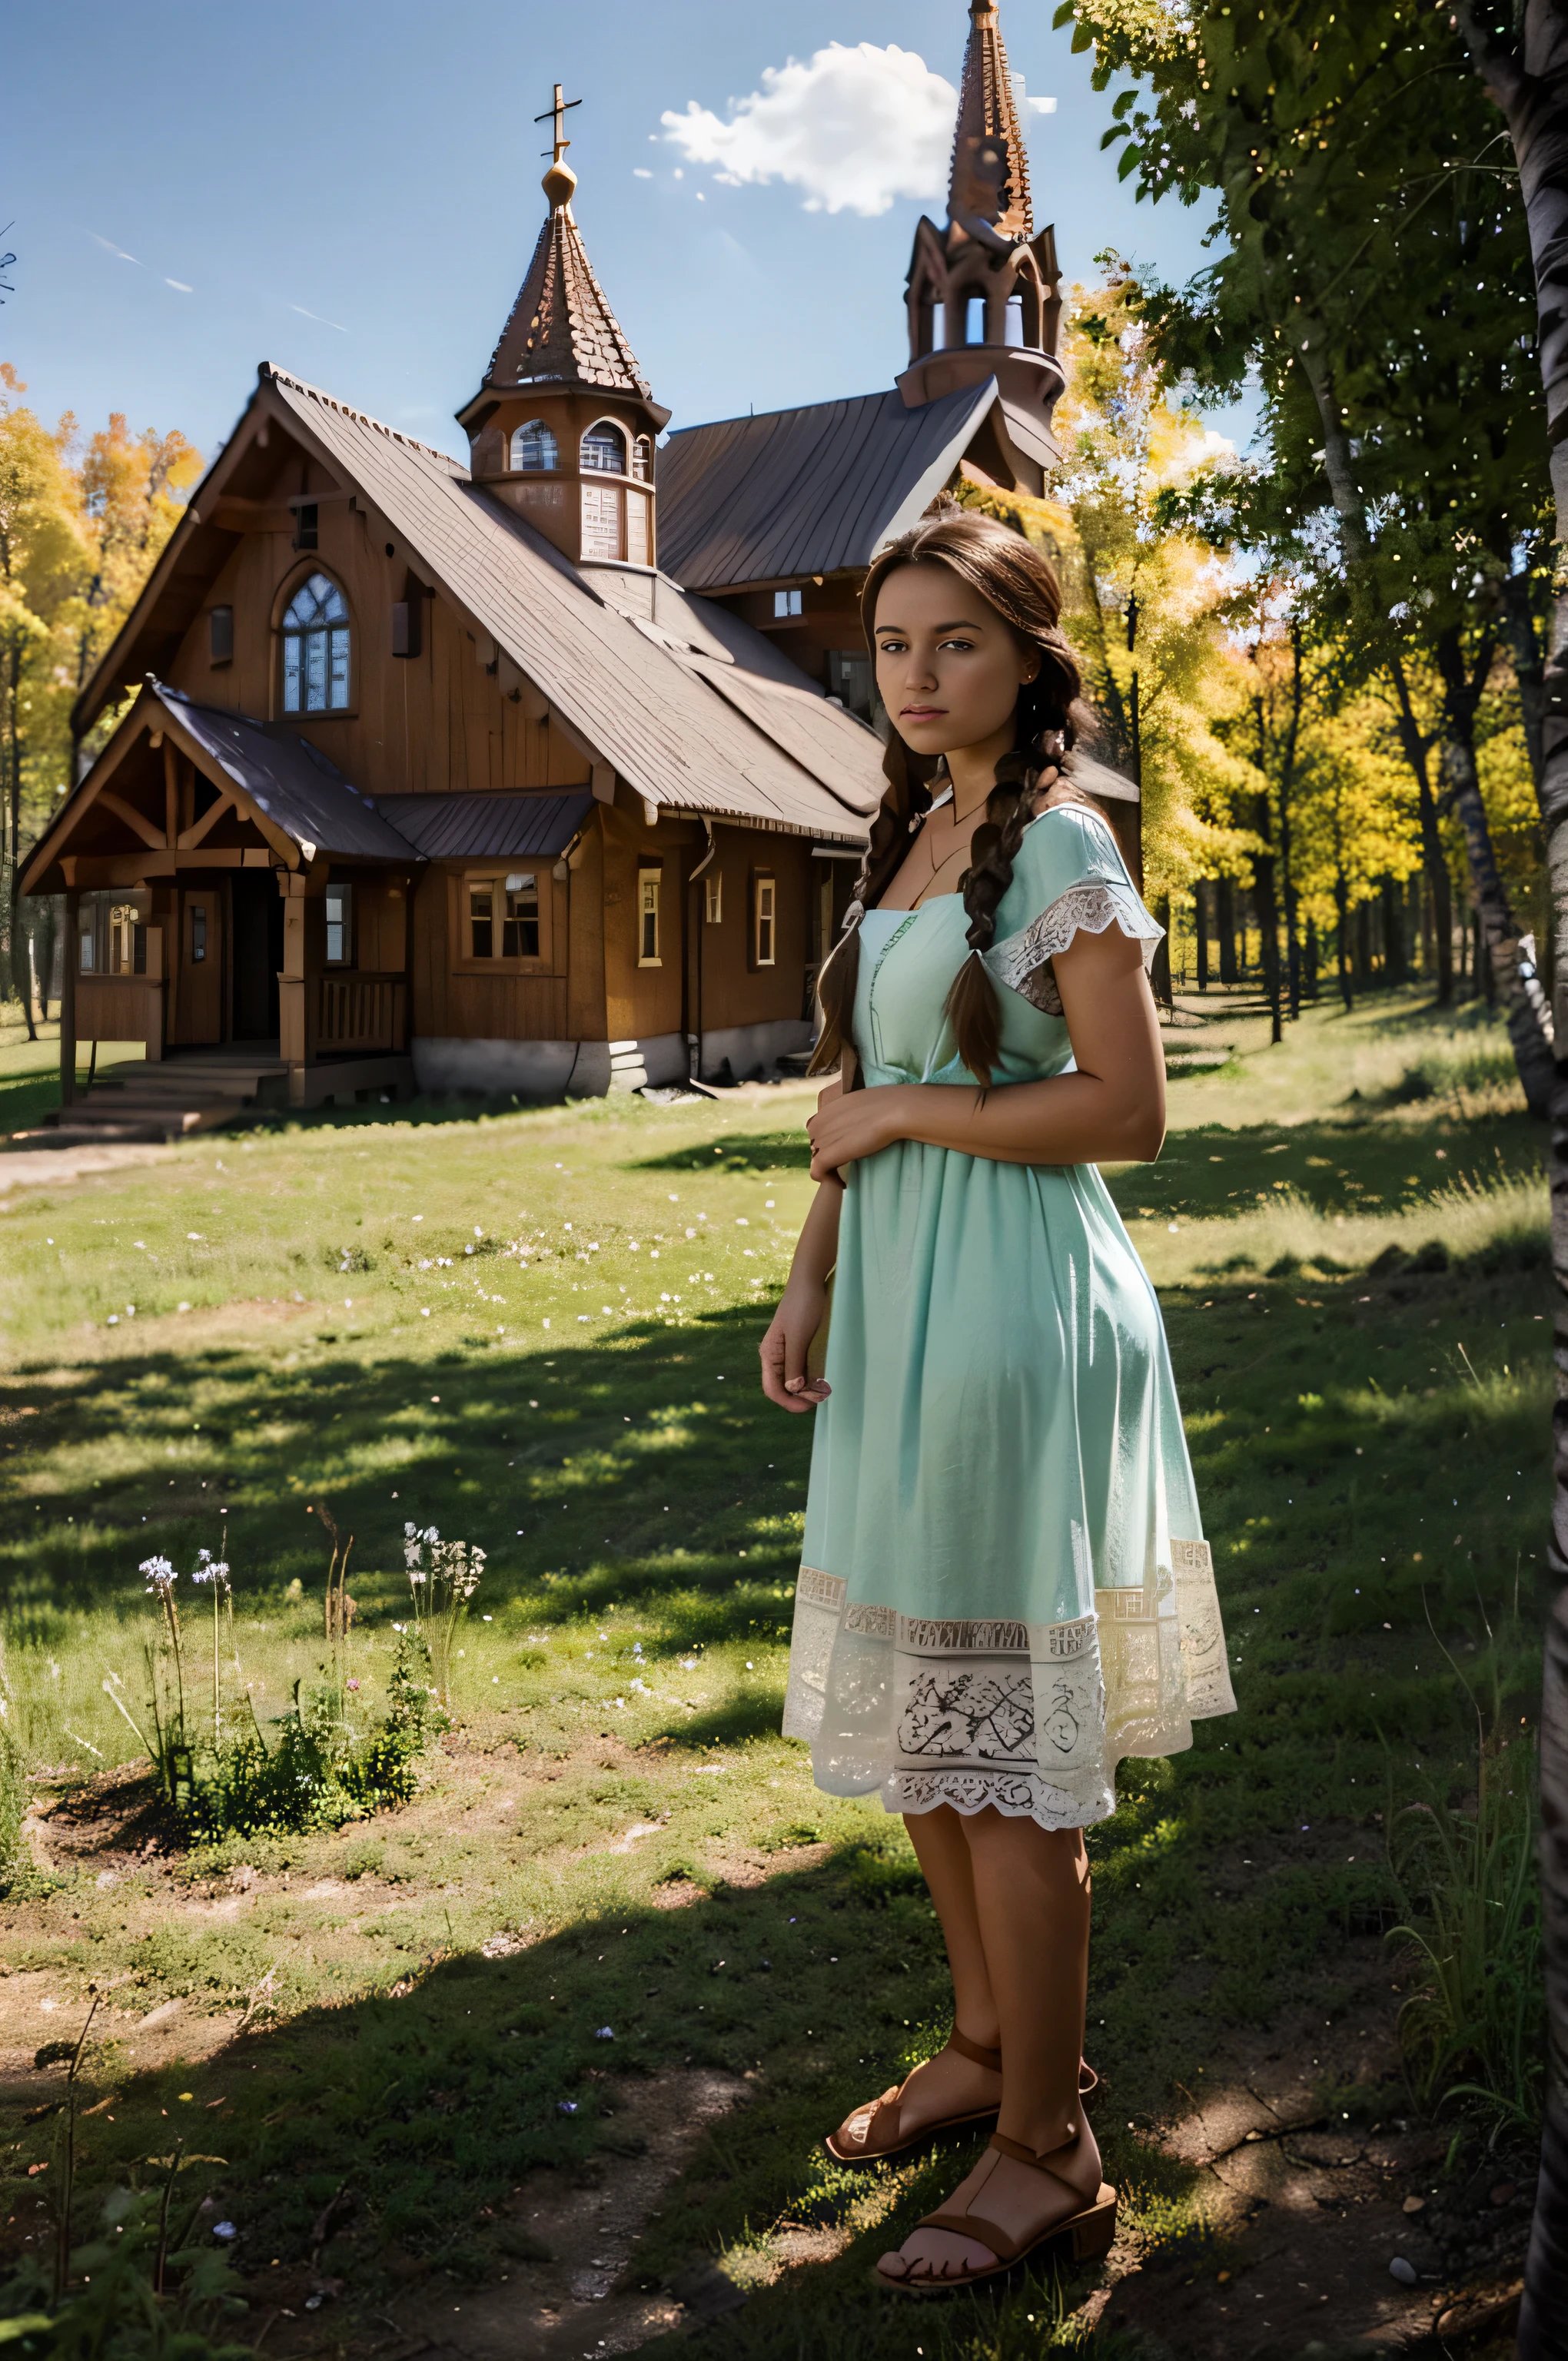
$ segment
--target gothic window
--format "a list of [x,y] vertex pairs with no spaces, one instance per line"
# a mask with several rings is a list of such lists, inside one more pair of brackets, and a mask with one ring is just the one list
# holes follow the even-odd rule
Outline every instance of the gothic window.
[[337,586],[323,572],[313,573],[295,593],[282,617],[283,710],[289,714],[345,710],[350,703],[350,631],[347,607]]
[[633,451],[632,473],[635,479],[641,481],[651,481],[653,474],[653,445],[651,438],[647,436],[637,437]]
[[555,434],[543,420],[533,419],[519,426],[513,433],[510,449],[510,464],[513,469],[528,471],[553,471],[558,467],[558,448]]
[[583,435],[581,445],[581,467],[586,471],[613,474],[624,476],[627,472],[627,439],[619,427],[608,420],[601,420],[590,427]]

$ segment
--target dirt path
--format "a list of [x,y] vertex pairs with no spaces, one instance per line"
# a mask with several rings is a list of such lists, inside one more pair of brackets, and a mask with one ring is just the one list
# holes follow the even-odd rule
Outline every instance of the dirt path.
[[[1152,2238],[1080,2312],[1086,2325],[1142,2330],[1174,2361],[1248,2361],[1348,2348],[1398,2352],[1430,2349],[1434,2330],[1468,2356],[1511,2331],[1534,2184],[1514,2174],[1528,2169],[1493,2155],[1460,2188],[1442,2179],[1453,2128],[1380,2111],[1371,2096],[1398,2087],[1400,2066],[1388,1956],[1376,1941],[1351,1943],[1339,1965],[1349,1997],[1332,2025],[1298,2011],[1260,2035],[1241,2036],[1214,2059],[1190,2109],[1155,2126],[1161,2148],[1196,2171],[1207,2235],[1198,2241]],[[1324,2088],[1338,2089],[1343,2103],[1324,2106]]]

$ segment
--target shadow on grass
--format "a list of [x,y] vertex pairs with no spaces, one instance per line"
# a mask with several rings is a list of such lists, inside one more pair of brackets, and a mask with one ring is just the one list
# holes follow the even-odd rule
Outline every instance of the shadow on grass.
[[6,1625],[13,1639],[45,1636],[60,1616],[98,1607],[140,1613],[137,1563],[156,1551],[185,1566],[200,1546],[215,1547],[219,1503],[228,1506],[228,1549],[243,1598],[320,1576],[323,1554],[311,1504],[324,1502],[356,1542],[356,1593],[367,1606],[403,1597],[402,1530],[409,1518],[487,1546],[487,1601],[525,1594],[560,1612],[649,1593],[697,1593],[794,1577],[795,1525],[810,1454],[809,1423],[772,1411],[757,1389],[755,1351],[768,1307],[715,1311],[680,1328],[637,1323],[586,1346],[521,1352],[491,1344],[422,1358],[393,1356],[363,1363],[323,1337],[269,1339],[269,1357],[227,1346],[23,1369],[0,1379],[0,1403],[16,1414],[31,1462],[116,1447],[128,1465],[91,1489],[12,1488],[0,1514],[0,1551],[8,1558]]
[[[117,2183],[145,2180],[177,2125],[231,2160],[192,2166],[192,2179],[240,2233],[231,2253],[256,2308],[301,2302],[313,2272],[343,2281],[349,2315],[412,2290],[470,2287],[518,2268],[510,2202],[523,2176],[544,2169],[584,2189],[613,2178],[617,2159],[640,2153],[636,2086],[649,2077],[693,2070],[733,2078],[737,2105],[692,2147],[640,2241],[632,2275],[656,2285],[788,2218],[843,2231],[843,2251],[758,2296],[724,2327],[728,2351],[830,2351],[827,2337],[795,2344],[803,2312],[827,2305],[839,2334],[854,2312],[860,2356],[908,2356],[908,2315],[865,2283],[873,2257],[949,2188],[977,2143],[950,2140],[886,2188],[896,2202],[887,2224],[850,2221],[867,2184],[832,2167],[819,2149],[824,2129],[947,2032],[940,1949],[914,1863],[853,1842],[807,1869],[781,1864],[762,1886],[717,1888],[674,1911],[628,1902],[504,1957],[429,1954],[398,1976],[403,1990],[304,2010],[280,2026],[238,2034],[206,2059],[114,2076],[115,2103],[78,2142],[78,2218]],[[33,2219],[38,2182],[25,2168],[47,2157],[60,2124],[34,2119],[6,2158],[0,2188]],[[1142,2144],[1108,2124],[1104,2147],[1113,2175],[1137,2174]],[[335,2197],[342,2215],[325,2248],[312,2257],[313,2224]],[[1047,2263],[1019,2278],[1039,2294],[1055,2278]],[[990,2292],[975,2319],[995,2321],[998,2297]],[[846,2006],[846,1964],[853,1954],[854,2001]]]
[[804,1130],[804,1115],[798,1131],[773,1134],[739,1135],[731,1141],[718,1146],[707,1139],[659,1156],[640,1159],[628,1168],[635,1170],[685,1172],[722,1170],[727,1175],[753,1171],[809,1170],[811,1157],[810,1143]]
[[1523,1110],[1460,1120],[1451,1107],[1433,1098],[1425,1103],[1420,1122],[1380,1120],[1364,1108],[1341,1121],[1232,1128],[1220,1125],[1197,1126],[1171,1133],[1157,1164],[1125,1168],[1106,1177],[1123,1216],[1233,1218],[1287,1191],[1327,1213],[1375,1215],[1415,1204],[1466,1178],[1484,1186],[1507,1177],[1541,1175],[1545,1151],[1543,1130]]

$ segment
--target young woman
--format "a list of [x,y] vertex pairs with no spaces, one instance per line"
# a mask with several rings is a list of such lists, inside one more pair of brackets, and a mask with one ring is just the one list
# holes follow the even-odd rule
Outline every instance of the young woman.
[[[1187,1747],[1193,1718],[1234,1710],[1223,1632],[1157,1305],[1096,1166],[1156,1157],[1164,1133],[1163,1055],[1146,968],[1158,937],[1103,819],[1070,783],[1078,669],[1058,628],[1059,588],[1043,556],[999,522],[956,511],[924,522],[884,552],[867,577],[862,614],[892,732],[884,797],[839,943],[822,972],[819,1069],[843,1060],[809,1126],[818,1191],[762,1354],[763,1391],[784,1410],[817,1415],[784,1729],[811,1742],[817,1786],[834,1795],[880,1794],[905,1820],[939,1916],[954,1986],[954,2028],[943,2051],[840,2125],[827,2144],[841,2162],[891,2157],[939,2129],[996,2117],[996,2136],[948,2202],[878,2266],[889,2284],[925,2293],[985,2279],[1058,2235],[1084,2259],[1110,2246],[1117,2207],[1080,2100],[1091,1897],[1082,1828],[1113,1812],[1115,1761]],[[834,1279],[825,1377],[807,1374]]]

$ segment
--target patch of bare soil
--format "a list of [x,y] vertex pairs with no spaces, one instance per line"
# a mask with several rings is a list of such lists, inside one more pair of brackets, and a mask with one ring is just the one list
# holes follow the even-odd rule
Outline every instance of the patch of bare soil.
[[1533,2165],[1492,2156],[1466,2185],[1457,2188],[1442,2178],[1451,2132],[1395,2113],[1369,2127],[1361,2111],[1323,2103],[1325,2088],[1394,2086],[1400,2069],[1386,1953],[1372,1940],[1350,1944],[1340,1966],[1349,2002],[1332,2026],[1299,2012],[1256,2036],[1241,2033],[1215,2058],[1190,2110],[1152,2127],[1165,2151],[1195,2169],[1209,2236],[1193,2240],[1120,2239],[1112,2259],[1112,2283],[1092,2296],[1079,2315],[1086,2325],[1140,2330],[1169,2361],[1278,2361],[1350,2347],[1389,2353],[1482,2352],[1512,2326],[1533,2197]]
[[708,2125],[751,2097],[747,2082],[704,2070],[672,2071],[619,2088],[620,2124],[627,2148],[643,2143],[640,2153],[599,2158],[579,2176],[542,2171],[529,2177],[488,2227],[505,2261],[500,2279],[478,2291],[422,2279],[418,2264],[410,2264],[410,2294],[389,2313],[364,2324],[356,2351],[386,2361],[553,2361],[589,2350],[609,2355],[630,2352],[688,2319],[710,2319],[744,2298],[718,2273],[697,2267],[675,2294],[640,2287],[629,2280],[630,2257],[650,2216]]
[[172,1148],[154,1143],[78,1147],[71,1148],[13,1149],[0,1157],[0,1198],[28,1186],[74,1180],[83,1176],[121,1168],[172,1160]]

